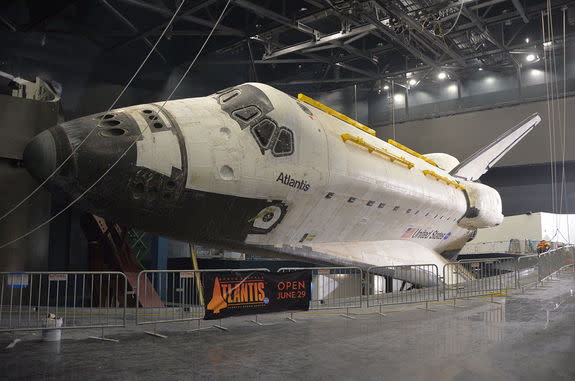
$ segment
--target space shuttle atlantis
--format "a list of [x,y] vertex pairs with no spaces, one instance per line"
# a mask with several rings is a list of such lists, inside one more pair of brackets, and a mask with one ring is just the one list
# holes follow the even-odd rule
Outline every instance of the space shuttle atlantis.
[[120,160],[77,204],[80,208],[123,224],[164,236],[208,246],[273,256],[295,258],[309,262],[366,267],[380,265],[435,264],[441,269],[446,260],[440,253],[461,248],[478,229],[498,225],[503,219],[500,196],[497,191],[476,181],[542,120],[537,114],[529,117],[463,162],[443,153],[421,155],[392,140],[381,141],[371,129],[301,94],[296,99],[272,87],[259,83],[245,83],[205,97],[178,100],[121,108],[59,124],[41,133],[27,145],[24,155],[25,165],[36,179],[43,181],[81,144],[72,157],[46,185],[55,194],[67,196],[71,200],[83,194],[115,161]]

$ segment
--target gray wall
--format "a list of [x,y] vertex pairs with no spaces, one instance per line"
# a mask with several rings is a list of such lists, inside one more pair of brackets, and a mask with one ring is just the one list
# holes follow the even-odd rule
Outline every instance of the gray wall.
[[367,95],[364,89],[362,89],[359,85],[355,91],[354,86],[350,86],[345,88],[323,93],[312,94],[312,97],[331,108],[343,114],[364,124],[368,124],[369,118]]
[[[481,111],[458,114],[439,118],[419,120],[402,123],[396,123],[396,140],[409,147],[421,153],[443,152],[453,155],[461,161],[493,140],[499,135],[535,112],[539,113],[543,121],[496,165],[507,166],[543,163],[549,162],[549,142],[547,101],[527,103],[520,105]],[[567,131],[567,151],[566,160],[575,160],[575,150],[571,149],[569,143],[575,141],[575,125],[571,122],[575,116],[575,96],[566,99]],[[391,125],[376,129],[379,138],[386,139],[393,137],[393,129]],[[562,114],[563,107],[562,100],[554,103],[555,113],[551,113],[557,118],[559,106]],[[558,132],[560,125],[556,119],[555,124]]]
[[[35,135],[49,125],[55,124],[58,119],[59,102],[49,103],[0,95],[0,216],[3,215],[37,187],[37,183],[21,165],[17,159],[21,158],[21,152],[26,143]],[[35,270],[45,270],[49,260],[49,227],[46,226],[27,237],[0,250],[0,271]],[[40,190],[13,213],[0,221],[0,245],[12,240],[29,231],[49,218],[51,211],[50,196],[46,190]]]
[[[481,178],[482,182],[498,190],[502,199],[504,215],[515,215],[530,212],[553,212],[550,164],[533,165],[504,167],[493,168]],[[575,162],[567,162],[565,167],[566,175],[566,189],[565,202],[560,209],[558,202],[555,208],[555,212],[575,212]],[[559,184],[556,198],[560,199]],[[557,168],[561,174],[561,164]]]

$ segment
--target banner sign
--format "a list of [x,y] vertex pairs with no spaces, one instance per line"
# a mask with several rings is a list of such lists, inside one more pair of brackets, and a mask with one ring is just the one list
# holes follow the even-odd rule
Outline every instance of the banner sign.
[[311,271],[299,271],[280,273],[256,272],[214,272],[204,273],[203,289],[207,302],[204,320],[211,320],[240,315],[257,314],[293,310],[308,310],[311,292]]
[[[14,288],[24,288],[28,287],[29,283],[29,275],[24,273],[12,273],[7,275],[7,282],[9,287]],[[1,303],[1,298],[0,301]]]
[[67,281],[68,279],[68,275],[66,274],[49,274],[49,281]]

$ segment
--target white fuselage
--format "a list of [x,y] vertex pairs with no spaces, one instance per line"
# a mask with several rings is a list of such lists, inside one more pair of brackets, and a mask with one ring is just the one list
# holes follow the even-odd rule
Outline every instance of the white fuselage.
[[[279,200],[288,207],[278,226],[266,234],[248,234],[244,244],[276,248],[280,251],[283,246],[321,248],[340,263],[366,263],[376,265],[395,263],[443,262],[434,254],[463,246],[471,230],[458,227],[457,221],[467,212],[468,204],[464,191],[449,185],[423,173],[426,169],[455,181],[447,172],[310,105],[305,105],[312,115],[305,112],[301,102],[267,85],[251,83],[268,97],[274,108],[266,115],[280,125],[293,131],[293,155],[277,157],[268,149],[263,153],[249,128],[242,129],[236,120],[223,111],[218,96],[169,101],[164,107],[178,123],[184,137],[187,154],[188,175],[185,188],[238,197]],[[168,132],[151,134],[142,115],[135,110],[132,116],[137,120],[145,138],[138,143],[138,165],[169,174],[171,167],[181,166],[179,149],[175,138]],[[384,149],[413,163],[412,169],[350,141],[343,142],[342,133],[359,137],[372,146]],[[268,221],[261,220],[265,210],[250,221],[259,226],[272,225],[279,216],[267,217]]]

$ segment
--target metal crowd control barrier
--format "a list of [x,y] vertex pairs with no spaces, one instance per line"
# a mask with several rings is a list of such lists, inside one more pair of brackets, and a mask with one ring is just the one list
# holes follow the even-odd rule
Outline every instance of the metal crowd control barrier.
[[475,260],[465,260],[446,264],[443,269],[444,289],[444,300],[450,299],[465,298],[476,296],[505,294],[510,289],[514,289],[517,284],[517,264],[515,258],[493,258],[495,259]]
[[539,281],[539,255],[531,255],[519,257],[517,261],[517,279],[518,287],[521,288],[529,286],[535,284]]
[[369,286],[368,290],[367,303],[367,307],[373,307],[396,304],[421,303],[425,302],[427,307],[427,302],[439,301],[440,293],[440,283],[438,271],[438,267],[433,264],[422,264],[420,265],[398,266],[375,266],[368,269],[367,275]]
[[[127,285],[127,280],[124,274],[120,272],[30,272],[8,273],[0,273],[0,331],[38,330],[125,327],[126,323]],[[62,321],[61,327],[58,321],[61,317]],[[49,318],[52,313],[56,319]]]
[[[136,320],[137,325],[190,321],[203,319],[205,311],[204,304],[209,296],[203,295],[204,274],[211,272],[244,272],[248,273],[259,271],[270,272],[265,268],[254,268],[250,269],[221,269],[199,270],[147,270],[139,272],[137,280],[137,293]],[[149,283],[144,281],[141,277],[148,277]]]
[[[361,308],[362,304],[363,285],[362,280],[363,274],[361,269],[357,267],[319,267],[309,268],[300,267],[296,268],[281,268],[277,272],[286,272],[304,270],[311,271],[312,275],[310,310],[340,309]],[[351,318],[348,314],[343,316]]]
[[563,246],[565,247],[558,248],[539,255],[539,264],[538,268],[539,276],[539,281],[543,280],[560,270],[566,267],[574,265],[575,259],[575,246]]

